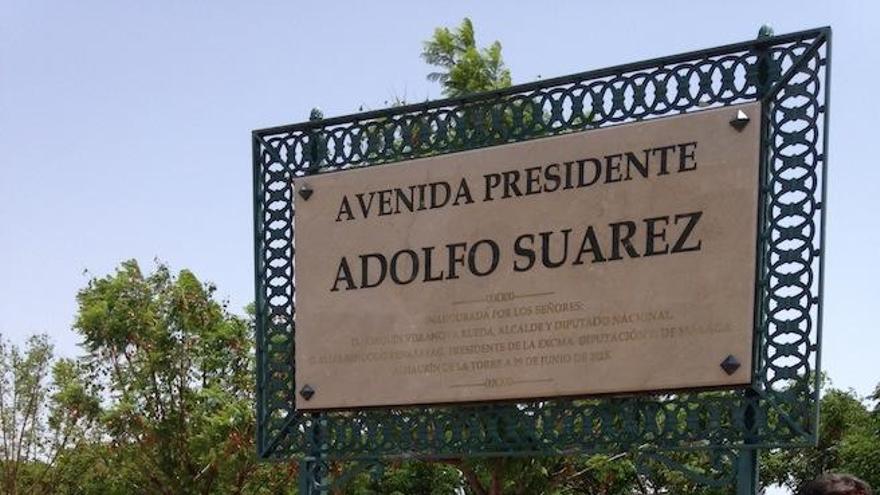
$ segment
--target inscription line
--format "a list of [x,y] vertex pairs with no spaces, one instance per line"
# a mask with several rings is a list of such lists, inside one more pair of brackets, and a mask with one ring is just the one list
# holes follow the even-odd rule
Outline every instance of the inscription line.
[[534,297],[538,297],[554,295],[556,293],[551,291],[552,292],[527,293],[529,294],[519,294],[515,296],[515,299],[521,299]]
[[[452,305],[472,304],[479,303],[486,303],[488,304],[505,302],[507,301],[499,301],[487,300],[486,297],[473,299],[451,301]],[[520,294],[513,295],[512,300],[556,295],[554,291],[550,291],[548,292],[543,292]]]
[[[542,383],[546,383],[553,382],[555,378],[547,378],[524,380],[511,380],[505,384],[509,385],[527,384]],[[488,381],[483,381],[476,383],[471,383],[453,384],[448,387],[450,388],[463,388],[484,387],[488,387]]]
[[468,304],[485,302],[485,299],[481,298],[480,299],[462,300],[454,301],[450,304],[455,305]]
[[511,383],[516,384],[537,383],[544,383],[553,382],[555,378],[551,378],[547,377],[549,378],[536,379],[526,380],[515,380]]

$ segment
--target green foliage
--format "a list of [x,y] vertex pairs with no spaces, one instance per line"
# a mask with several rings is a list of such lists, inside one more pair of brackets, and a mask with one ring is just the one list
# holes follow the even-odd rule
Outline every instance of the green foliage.
[[[636,473],[634,465],[623,455],[613,456],[596,455],[587,457],[563,457],[492,459],[475,463],[475,468],[487,494],[524,495],[528,494],[557,495],[592,494],[599,495],[621,495],[630,493],[636,482]],[[478,489],[472,493],[481,493]]]
[[623,456],[610,457],[602,455],[588,457],[581,465],[575,465],[576,470],[564,484],[567,489],[566,494],[590,493],[594,494],[621,495],[633,493],[638,481],[635,465],[628,459]]
[[93,280],[76,296],[79,305],[74,327],[81,337],[85,355],[78,359],[53,359],[51,346],[43,335],[29,339],[23,351],[0,338],[0,494],[127,494],[136,493],[181,494],[216,493],[271,494],[295,493],[296,464],[259,464],[256,459],[255,450],[253,321],[230,314],[214,297],[214,289],[186,269],[175,275],[162,264],[152,274],[144,275],[135,261],[124,262],[114,274]]
[[454,97],[511,86],[511,75],[503,61],[500,42],[495,41],[489,47],[480,49],[476,44],[474,29],[471,19],[465,18],[459,28],[452,30],[444,27],[436,29],[432,38],[424,43],[422,57],[428,64],[438,67],[441,71],[429,73],[428,79],[442,83],[445,96]]
[[53,458],[58,446],[52,442],[47,419],[47,398],[50,392],[49,377],[52,349],[45,335],[37,335],[28,339],[23,350],[0,338],[0,487],[4,494],[37,493],[40,486],[40,475],[44,470],[45,460]]
[[[262,493],[281,493],[292,484],[289,468],[257,464],[254,453],[253,364],[252,327],[250,321],[231,314],[214,297],[214,286],[200,282],[192,272],[184,270],[175,275],[163,264],[146,277],[135,261],[127,261],[111,276],[92,280],[78,295],[79,310],[74,326],[83,338],[84,356],[77,365],[62,361],[56,366],[59,376],[72,377],[58,395],[68,404],[67,415],[74,418],[84,413],[98,418],[100,433],[82,453],[65,455],[63,468],[76,472],[79,465],[93,466],[88,475],[93,477],[94,493]],[[87,493],[71,484],[70,493]]]
[[472,459],[451,459],[429,462],[405,462],[389,467],[378,480],[366,473],[358,477],[344,492],[353,495],[406,494],[440,494],[462,493],[469,495],[573,495],[577,494],[618,495],[630,494],[636,482],[636,472],[633,464],[622,457],[593,456],[586,457],[506,458]]
[[732,476],[735,472],[735,458],[728,452],[709,450],[697,450],[695,451],[663,452],[647,456],[641,460],[640,470],[642,475],[640,482],[644,492],[651,493],[665,493],[681,495],[731,495],[732,487],[726,485],[725,481],[719,480],[718,476]]
[[794,490],[825,472],[831,471],[848,473],[863,479],[875,487],[880,486],[880,412],[876,409],[870,410],[852,391],[827,390],[820,403],[820,436],[816,447],[794,450],[779,450],[766,453],[762,459],[762,477],[764,482],[784,484]]
[[454,493],[462,486],[461,473],[453,467],[445,464],[410,461],[394,465],[384,471],[384,475],[377,478],[370,473],[365,473],[353,480],[350,486],[346,487],[345,493],[353,495],[407,495],[412,494],[435,495],[446,495]]
[[[410,120],[408,132],[413,149],[401,146],[404,152],[415,151],[427,144],[433,144],[439,138],[445,147],[464,149],[508,142],[515,136],[521,139],[546,136],[554,131],[551,122],[555,119],[565,119],[569,126],[587,128],[593,123],[594,113],[591,95],[567,109],[559,107],[551,108],[545,98],[533,96],[510,102],[484,101],[459,105],[455,117],[445,125],[432,129],[432,119],[416,115]],[[436,29],[432,37],[423,44],[422,59],[441,70],[428,73],[428,80],[440,82],[445,96],[455,97],[509,87],[511,83],[511,74],[505,65],[501,53],[501,45],[497,40],[487,48],[479,49],[476,44],[474,26],[467,17],[458,28],[451,30],[444,27]],[[418,156],[429,156],[432,146],[424,146],[428,149]]]

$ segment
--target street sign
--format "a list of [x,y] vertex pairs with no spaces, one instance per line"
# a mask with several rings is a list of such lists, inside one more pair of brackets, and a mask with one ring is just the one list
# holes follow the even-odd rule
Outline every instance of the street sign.
[[[497,400],[744,385],[750,383],[754,308],[759,134],[760,104],[749,104],[453,154],[318,175],[294,181],[307,195],[295,194],[297,377],[311,392],[297,401],[297,409],[312,409]],[[729,356],[741,366],[733,370],[720,366]]]

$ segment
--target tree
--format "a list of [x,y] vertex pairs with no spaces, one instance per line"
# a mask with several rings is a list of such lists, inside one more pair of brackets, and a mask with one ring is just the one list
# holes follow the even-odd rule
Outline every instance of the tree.
[[2,492],[7,494],[34,493],[38,483],[38,473],[48,458],[54,457],[55,446],[47,442],[46,400],[49,393],[49,376],[52,353],[52,348],[44,334],[28,338],[24,351],[0,338],[0,465],[2,469]]
[[45,334],[28,337],[23,350],[0,337],[0,487],[3,494],[45,493],[51,490],[62,458],[66,452],[79,447],[90,433],[95,417],[96,403],[83,395],[84,386],[77,378],[78,365],[70,360],[53,361],[53,348]]
[[795,491],[824,472],[833,471],[845,472],[863,479],[876,488],[880,485],[880,410],[876,407],[872,410],[851,391],[832,389],[826,391],[820,402],[820,421],[818,446],[794,450],[788,449],[769,452],[762,457],[762,480],[768,484],[777,483],[787,486]]
[[497,458],[466,462],[465,466],[476,474],[476,479],[470,478],[466,492],[472,495],[569,495],[581,494],[602,495],[629,495],[636,484],[636,473],[634,465],[622,455],[613,456],[596,455],[590,456],[537,457],[529,458]]
[[[458,28],[451,30],[445,27],[435,29],[433,36],[424,43],[422,56],[425,61],[440,70],[428,73],[427,79],[441,83],[444,96],[455,97],[510,87],[512,74],[503,61],[500,42],[496,41],[487,48],[479,49],[476,44],[474,26],[470,19],[465,18]],[[462,147],[482,146],[488,143],[500,143],[509,141],[513,135],[524,137],[538,137],[555,132],[551,123],[553,115],[544,97],[522,95],[515,100],[506,102],[494,100],[460,104],[458,108],[458,118],[452,119],[438,132],[440,141]],[[572,128],[587,128],[592,124],[594,115],[592,96],[569,108],[562,109],[563,116]],[[409,133],[415,150],[439,137],[431,132],[432,122],[424,116],[415,116],[410,123]]]
[[454,97],[511,86],[511,75],[502,58],[500,42],[495,41],[487,48],[479,49],[476,44],[474,28],[470,18],[465,18],[459,28],[451,30],[445,27],[437,28],[432,38],[424,43],[422,57],[428,64],[438,67],[440,71],[428,73],[429,81],[437,81],[442,85],[444,95]]
[[597,455],[586,457],[549,457],[470,459],[450,459],[427,462],[412,461],[394,464],[378,480],[366,474],[359,476],[345,492],[352,495],[418,494],[437,494],[463,493],[469,495],[630,495],[638,483],[634,464],[621,455],[612,457]]
[[371,473],[365,473],[355,478],[349,486],[345,488],[344,493],[351,495],[407,495],[411,494],[430,495],[445,495],[458,493],[462,486],[461,473],[453,467],[439,463],[432,463],[415,461],[393,463],[382,475],[378,477]]
[[127,261],[112,275],[92,280],[77,296],[79,308],[74,327],[83,338],[84,356],[80,362],[101,401],[100,422],[101,432],[82,456],[71,453],[66,466],[90,465],[90,474],[104,473],[95,479],[96,493],[288,493],[293,485],[293,465],[258,465],[254,454],[253,355],[252,325],[248,320],[231,314],[214,297],[215,288],[198,280],[188,269],[174,275],[161,263],[153,273],[144,277],[136,261]]
[[[101,408],[98,389],[89,378],[90,371],[82,362],[71,359],[60,359],[54,362],[52,370],[52,392],[49,400],[50,414],[48,420],[57,448],[53,457],[48,462],[45,472],[41,479],[43,493],[48,493],[53,491],[75,493],[89,493],[83,490],[88,486],[87,480],[93,473],[97,462],[82,463],[86,453],[94,450],[94,445],[99,445],[102,432],[99,422]],[[61,486],[66,486],[76,489],[64,490]],[[97,456],[92,459],[99,462],[101,457]]]

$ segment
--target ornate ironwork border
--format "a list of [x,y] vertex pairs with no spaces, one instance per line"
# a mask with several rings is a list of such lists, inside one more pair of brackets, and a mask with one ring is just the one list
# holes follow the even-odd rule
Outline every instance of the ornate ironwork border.
[[[753,457],[757,448],[806,446],[817,440],[822,301],[831,29],[821,28],[544,80],[492,92],[253,131],[257,367],[257,446],[261,459],[300,458],[310,462],[317,476],[329,460],[373,461],[388,458],[438,458],[462,456],[559,455],[629,451],[652,461],[667,462],[676,451],[709,452],[719,467],[718,472],[700,474],[706,483],[730,483],[737,469],[726,469],[743,449]],[[407,407],[321,413],[295,411],[294,228],[291,182],[295,177],[489,146],[754,101],[762,101],[762,149],[753,387],[743,390],[616,397],[434,407]]]

